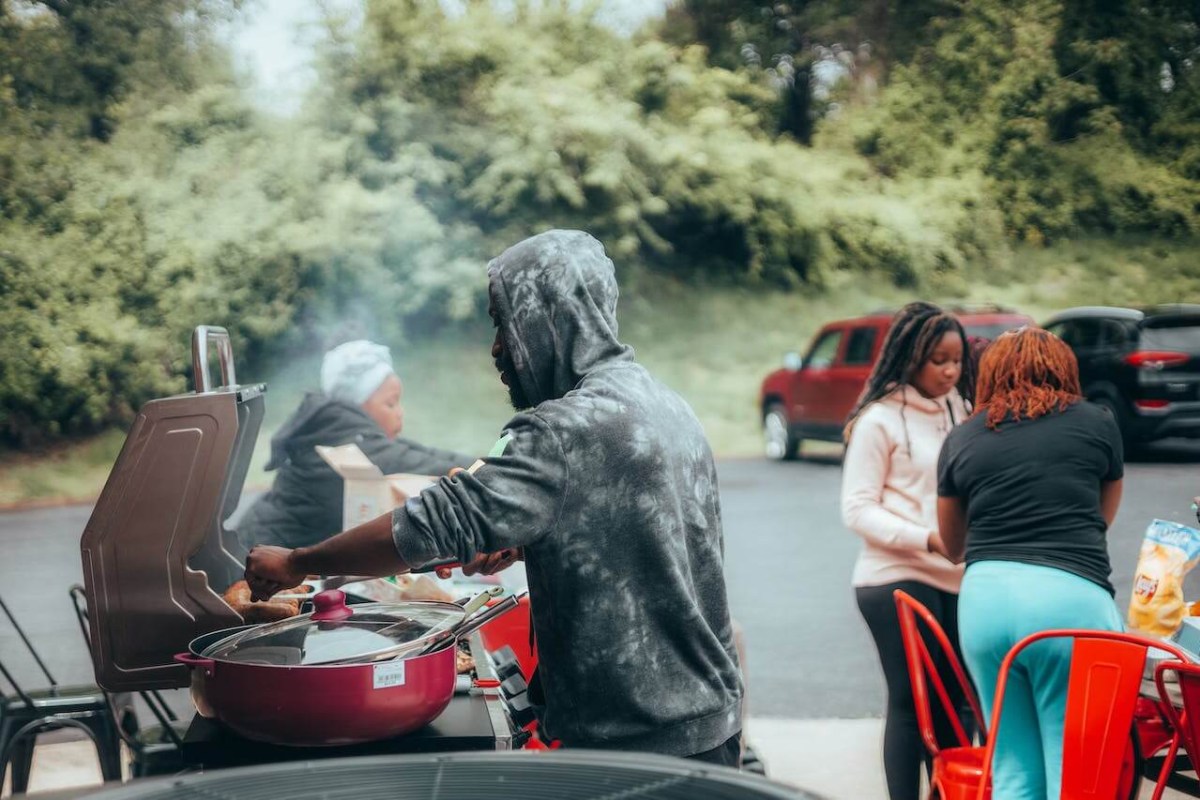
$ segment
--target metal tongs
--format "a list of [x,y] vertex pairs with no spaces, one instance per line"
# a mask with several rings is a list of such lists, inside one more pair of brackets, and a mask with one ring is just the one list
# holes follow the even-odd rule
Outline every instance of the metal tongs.
[[[298,586],[302,591],[280,593],[273,595],[272,599],[288,599],[309,600],[318,593],[323,591],[342,588],[349,584],[383,579],[375,576],[338,575],[325,577],[310,577],[301,582]],[[431,561],[409,571],[414,574],[427,573],[443,567],[460,567],[460,562],[454,558]]]
[[[459,640],[471,634],[492,620],[517,607],[521,600],[528,595],[528,589],[523,589],[507,596],[499,602],[476,613],[468,613],[467,617],[457,624],[447,629],[434,632],[419,649],[418,655],[424,655],[438,649],[452,640]],[[503,591],[502,587],[495,587],[483,593],[484,599],[490,599]],[[478,601],[478,596],[473,602]]]
[[333,589],[339,589],[349,584],[366,581],[379,580],[372,576],[352,576],[341,575],[322,578],[318,577],[309,577],[296,586],[302,591],[280,593],[273,595],[271,599],[291,599],[308,600],[320,592]]

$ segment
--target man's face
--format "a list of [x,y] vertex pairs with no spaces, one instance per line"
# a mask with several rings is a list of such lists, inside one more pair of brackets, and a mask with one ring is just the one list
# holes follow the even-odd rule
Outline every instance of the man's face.
[[490,291],[488,312],[492,319],[496,330],[491,352],[496,368],[500,375],[501,381],[507,388],[512,406],[516,410],[526,409],[531,406],[522,391],[519,380],[510,356],[505,346],[494,301],[490,298]]

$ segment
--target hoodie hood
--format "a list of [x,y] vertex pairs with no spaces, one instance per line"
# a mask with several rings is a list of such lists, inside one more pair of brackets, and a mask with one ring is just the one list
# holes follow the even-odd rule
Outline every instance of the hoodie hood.
[[959,397],[956,388],[946,394],[932,398],[925,396],[910,384],[905,384],[892,390],[886,399],[891,402],[931,414],[944,413],[947,401],[955,401]]
[[898,407],[902,407],[909,413],[919,413],[945,419],[949,427],[965,421],[971,408],[963,400],[957,389],[953,389],[946,394],[934,398],[926,397],[908,383],[895,388],[879,402]]
[[633,349],[619,342],[615,315],[618,293],[613,262],[608,258],[601,243],[583,231],[553,230],[524,240],[491,261],[488,266],[489,290],[503,341],[525,397],[533,405],[567,395],[588,373],[614,362],[633,360]]

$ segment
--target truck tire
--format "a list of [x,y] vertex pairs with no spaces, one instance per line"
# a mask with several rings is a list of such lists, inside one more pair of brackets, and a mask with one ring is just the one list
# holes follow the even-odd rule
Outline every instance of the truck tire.
[[772,403],[767,408],[763,419],[764,453],[768,459],[782,461],[791,461],[797,458],[802,441],[790,432],[790,426],[783,405],[779,403]]
[[1135,449],[1138,444],[1133,437],[1127,411],[1121,406],[1120,402],[1105,393],[1089,399],[1095,404],[1109,411],[1116,422],[1123,444],[1124,448],[1127,453]]

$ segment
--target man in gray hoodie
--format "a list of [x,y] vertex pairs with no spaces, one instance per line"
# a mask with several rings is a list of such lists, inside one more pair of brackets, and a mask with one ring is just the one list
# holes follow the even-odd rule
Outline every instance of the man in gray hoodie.
[[490,309],[498,330],[492,354],[518,411],[480,468],[448,477],[393,512],[308,549],[256,548],[247,559],[246,577],[257,597],[265,597],[311,574],[392,574],[450,555],[477,569],[491,570],[508,562],[501,552],[522,547],[528,575],[544,707],[539,715],[543,733],[567,746],[656,752],[737,765],[743,690],[734,648],[723,573],[723,539],[715,464],[702,428],[688,405],[635,362],[632,349],[617,340],[615,271],[601,244],[583,231],[550,231],[519,243],[488,264]]

